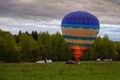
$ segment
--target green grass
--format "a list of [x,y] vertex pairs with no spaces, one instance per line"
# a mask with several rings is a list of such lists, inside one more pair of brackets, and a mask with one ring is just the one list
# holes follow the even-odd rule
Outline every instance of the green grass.
[[10,63],[6,64],[4,63],[0,63],[0,80],[120,80],[120,62],[94,62],[92,61],[88,62],[83,61],[80,65],[75,65],[65,64],[65,62],[54,62],[50,64],[44,64],[28,63]]

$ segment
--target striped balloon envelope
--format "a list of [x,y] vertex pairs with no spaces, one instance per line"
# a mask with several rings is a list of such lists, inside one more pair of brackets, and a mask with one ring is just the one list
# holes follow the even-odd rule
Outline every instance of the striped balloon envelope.
[[99,19],[98,21],[97,17],[90,13],[83,11],[74,11],[76,12],[72,12],[64,16],[64,17],[61,24],[63,36],[66,42],[70,48],[75,49],[87,49],[91,46],[94,41],[95,40],[100,28],[99,25]]
[[100,27],[99,26],[99,22],[97,18],[93,15],[87,12],[83,11],[75,11],[77,12],[72,12],[68,14],[63,18],[61,26],[62,28],[62,32],[64,37],[66,41],[69,46],[87,46],[87,47],[91,46],[94,41],[95,40],[98,33]]

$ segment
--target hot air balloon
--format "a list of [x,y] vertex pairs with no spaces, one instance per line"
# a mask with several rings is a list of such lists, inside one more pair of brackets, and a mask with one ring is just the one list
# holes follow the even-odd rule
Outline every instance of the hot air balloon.
[[61,25],[63,36],[70,49],[72,49],[77,63],[78,63],[78,62],[80,58],[84,53],[84,51],[88,49],[93,43],[96,38],[100,28],[99,23],[99,19],[98,21],[97,17],[90,13],[85,11],[74,11],[76,12],[67,13],[69,14],[65,15],[62,21]]

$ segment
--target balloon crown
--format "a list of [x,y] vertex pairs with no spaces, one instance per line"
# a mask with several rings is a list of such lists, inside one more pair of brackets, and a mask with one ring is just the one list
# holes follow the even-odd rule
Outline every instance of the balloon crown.
[[99,26],[99,22],[97,18],[97,17],[92,14],[85,11],[75,11],[70,13],[66,15],[65,15],[62,21],[62,24],[70,24],[81,25],[85,25],[88,26],[86,25],[93,26]]

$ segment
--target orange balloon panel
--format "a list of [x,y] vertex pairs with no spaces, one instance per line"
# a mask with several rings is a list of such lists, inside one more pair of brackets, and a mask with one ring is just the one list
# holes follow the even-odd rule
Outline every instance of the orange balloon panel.
[[68,47],[74,50],[75,49],[83,50],[86,50],[90,47],[80,46],[70,46]]

